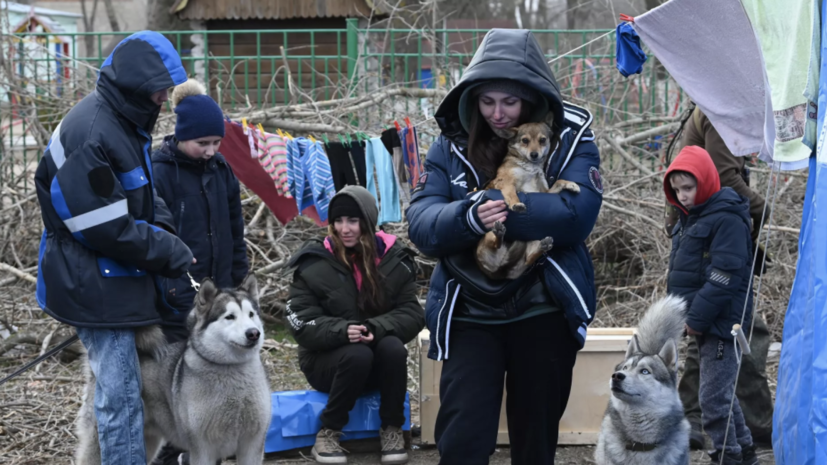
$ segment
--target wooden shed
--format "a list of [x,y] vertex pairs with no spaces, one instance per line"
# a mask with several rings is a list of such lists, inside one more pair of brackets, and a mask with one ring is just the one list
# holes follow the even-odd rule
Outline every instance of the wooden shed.
[[[348,44],[348,19],[358,19],[361,25],[366,25],[368,18],[378,19],[385,17],[374,0],[178,0],[171,9],[180,19],[193,22],[194,29],[206,31],[193,33],[197,42],[206,42],[205,46],[195,46],[190,57],[184,57],[196,63],[208,61],[206,73],[215,96],[220,96],[225,105],[252,104],[272,105],[288,101],[290,97],[284,63],[288,63],[294,84],[303,92],[317,99],[333,98],[339,95],[348,74],[348,46],[355,50],[356,44]],[[284,57],[280,48],[284,46]]]

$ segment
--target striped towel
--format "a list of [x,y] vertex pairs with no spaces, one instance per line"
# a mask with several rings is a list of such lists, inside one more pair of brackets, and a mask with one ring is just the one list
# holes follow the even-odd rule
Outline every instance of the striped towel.
[[316,142],[308,145],[307,153],[303,157],[305,169],[305,176],[310,186],[312,193],[315,206],[321,220],[326,221],[328,217],[328,209],[330,201],[335,194],[335,189],[330,164],[322,143]]

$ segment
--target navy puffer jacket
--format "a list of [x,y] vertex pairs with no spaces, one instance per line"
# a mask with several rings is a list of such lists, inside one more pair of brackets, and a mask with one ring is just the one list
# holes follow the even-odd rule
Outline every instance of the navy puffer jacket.
[[[533,241],[553,236],[554,248],[540,264],[543,282],[552,299],[564,312],[572,333],[581,346],[585,343],[586,329],[595,316],[596,300],[593,266],[585,241],[595,225],[602,201],[603,187],[599,172],[600,158],[591,127],[592,116],[586,109],[562,102],[559,91],[540,47],[529,31],[495,29],[487,34],[459,83],[445,98],[435,115],[443,133],[429,149],[422,176],[406,213],[409,223],[409,238],[424,255],[440,258],[456,253],[471,253],[486,231],[476,215],[476,208],[487,200],[502,200],[502,194],[497,190],[474,191],[486,182],[467,160],[466,149],[468,135],[459,122],[458,103],[463,90],[472,83],[501,78],[514,79],[537,90],[549,101],[551,109],[558,115],[561,143],[552,155],[547,171],[549,184],[560,178],[578,183],[581,189],[579,195],[566,191],[559,194],[518,194],[528,210],[523,213],[510,212],[505,224],[508,240]],[[438,263],[432,275],[426,305],[426,323],[431,333],[430,358],[442,360],[450,357],[450,324],[461,288],[442,263]]]
[[40,246],[37,291],[37,301],[44,310],[59,321],[78,327],[121,328],[148,325],[161,322],[156,305],[158,276],[179,277],[189,268],[193,258],[187,246],[170,232],[169,213],[155,194],[150,154],[151,134],[161,108],[150,100],[152,94],[187,81],[186,73],[172,44],[157,32],[144,31],[125,38],[102,65],[96,90],[74,106],[55,129],[35,175],[35,182],[45,228]]
[[[240,184],[220,152],[207,161],[191,159],[178,149],[174,136],[167,136],[161,148],[152,154],[152,163],[156,178],[156,190],[169,208],[178,235],[191,250],[197,261],[190,269],[190,273],[197,282],[207,277],[211,278],[219,288],[231,288],[239,286],[248,272],[248,264],[243,233],[244,229],[240,198]],[[163,286],[166,303],[178,311],[177,316],[169,319],[169,323],[184,326],[186,312],[191,308],[195,294],[188,277],[185,275],[176,279],[164,279]]]
[[[728,187],[721,188],[717,170],[708,153],[699,147],[687,146],[670,165],[664,180],[664,189],[667,199],[680,211],[680,220],[674,228],[667,283],[667,292],[681,296],[689,303],[687,323],[693,330],[731,340],[732,325],[739,324],[750,325],[753,299],[751,288],[753,253],[751,235],[752,230],[749,200]],[[670,183],[670,174],[675,172],[690,173],[696,181],[695,205],[688,209],[681,205]]]

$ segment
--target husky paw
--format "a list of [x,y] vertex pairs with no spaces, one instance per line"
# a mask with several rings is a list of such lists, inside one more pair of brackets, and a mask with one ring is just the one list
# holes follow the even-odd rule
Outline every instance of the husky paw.
[[552,237],[546,237],[540,241],[540,246],[541,250],[545,253],[550,251],[553,247],[553,241]]
[[492,230],[497,237],[501,239],[505,236],[506,230],[506,229],[503,223],[499,221],[496,221],[494,225]]
[[517,203],[511,206],[511,210],[515,212],[524,212],[526,211],[526,207],[524,203]]

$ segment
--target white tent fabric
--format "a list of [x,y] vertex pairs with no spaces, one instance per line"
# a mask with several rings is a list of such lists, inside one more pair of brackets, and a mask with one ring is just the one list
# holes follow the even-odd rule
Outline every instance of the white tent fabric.
[[635,18],[634,27],[644,42],[684,90],[707,116],[734,155],[743,156],[758,153],[761,159],[771,163],[773,159],[773,142],[775,138],[775,125],[772,110],[771,94],[759,41],[739,0],[672,0]]

